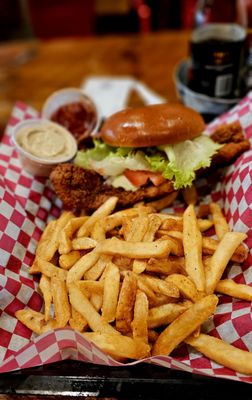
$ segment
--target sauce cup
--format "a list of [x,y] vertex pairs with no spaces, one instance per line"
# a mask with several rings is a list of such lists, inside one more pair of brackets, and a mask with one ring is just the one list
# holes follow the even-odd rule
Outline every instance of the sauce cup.
[[70,132],[60,125],[45,119],[34,118],[23,121],[14,126],[12,132],[11,140],[16,149],[21,164],[26,171],[33,175],[37,176],[48,177],[53,168],[60,163],[72,161],[77,151],[77,145],[76,141]]
[[43,118],[57,122],[69,130],[73,135],[79,144],[90,137],[95,135],[99,128],[101,123],[101,119],[96,105],[93,100],[80,89],[76,88],[64,88],[53,93],[48,97],[43,106],[41,113]]

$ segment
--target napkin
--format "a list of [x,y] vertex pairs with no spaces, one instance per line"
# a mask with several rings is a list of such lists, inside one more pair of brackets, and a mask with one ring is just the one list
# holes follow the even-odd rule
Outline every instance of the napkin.
[[[37,111],[22,103],[17,103],[14,109],[0,147],[0,291],[1,316],[0,321],[0,372],[6,372],[24,368],[37,366],[65,359],[72,359],[112,366],[123,365],[109,357],[88,341],[79,333],[69,328],[51,331],[39,336],[35,335],[15,319],[14,312],[27,306],[37,311],[42,309],[42,300],[38,290],[38,278],[29,274],[29,268],[34,257],[36,245],[47,222],[59,216],[63,206],[55,195],[48,180],[31,176],[21,168],[16,152],[10,142],[11,129],[18,121],[38,115]],[[225,175],[215,185],[211,194],[203,201],[216,201],[224,208],[229,224],[236,230],[246,232],[248,236],[246,243],[250,251],[247,261],[242,265],[234,265],[228,272],[228,277],[239,283],[252,284],[252,149],[238,158],[234,165],[228,168]],[[205,329],[209,334],[219,337],[242,349],[252,351],[252,330],[251,303],[221,295],[217,309],[213,317],[208,319]],[[208,359],[184,344],[176,357],[157,356],[127,364],[132,365],[145,362],[169,368],[210,376],[252,383],[252,377],[237,373]],[[252,92],[250,92],[237,106],[215,120],[207,128],[208,133],[222,122],[240,121],[248,138],[252,141]]]
[[125,108],[127,105],[130,94],[133,90],[137,92],[140,98],[148,105],[166,102],[166,100],[153,91],[145,84],[131,77],[124,77],[120,76],[116,77],[105,76],[95,77],[91,76],[85,80],[82,85],[82,91],[93,99],[97,107],[102,118],[108,117],[112,114]]

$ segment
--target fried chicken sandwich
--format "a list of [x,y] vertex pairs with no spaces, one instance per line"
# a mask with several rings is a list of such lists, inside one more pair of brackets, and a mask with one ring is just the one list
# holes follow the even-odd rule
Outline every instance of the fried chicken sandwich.
[[104,123],[99,133],[93,140],[92,146],[78,151],[73,163],[60,164],[52,171],[50,178],[55,191],[66,207],[91,211],[97,209],[109,196],[118,196],[118,207],[126,207],[131,206],[138,202],[161,198],[169,193],[191,186],[195,180],[199,171],[204,171],[212,165],[223,165],[231,162],[240,154],[249,148],[249,143],[245,138],[239,123],[223,126],[216,130],[210,137],[204,133],[205,124],[201,115],[194,110],[179,104],[161,104],[134,108],[128,108],[110,116]]

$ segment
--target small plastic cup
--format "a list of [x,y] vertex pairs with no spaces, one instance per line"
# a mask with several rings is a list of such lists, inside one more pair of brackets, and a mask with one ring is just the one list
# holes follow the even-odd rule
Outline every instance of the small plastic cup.
[[[84,93],[81,89],[75,88],[64,88],[53,93],[48,97],[43,106],[41,111],[42,117],[49,120],[53,120],[61,124],[66,127],[74,136],[78,144],[82,139],[84,134],[85,139],[86,137],[95,136],[99,128],[101,123],[101,118],[97,106],[91,98]],[[83,131],[76,132],[71,128],[72,118],[75,118],[74,112],[71,118],[71,105],[75,104],[81,104],[87,113],[85,120],[85,113],[83,113],[83,121],[79,120],[79,124],[83,123]],[[54,119],[57,112],[64,106],[69,106],[69,109],[65,113],[65,120],[63,124],[58,120]],[[81,118],[79,114],[78,118]]]
[[[24,120],[13,127],[11,141],[16,149],[21,164],[26,171],[35,176],[48,177],[53,168],[58,164],[71,161],[77,153],[77,143],[76,141],[69,131],[60,125],[45,119],[34,118],[32,119]],[[21,143],[21,134],[23,135],[25,131],[35,136],[37,131],[37,139],[34,137],[38,144],[38,151],[36,155],[34,153],[34,147],[30,152],[26,145]],[[45,136],[45,146],[48,146],[49,152],[48,158],[45,154],[46,149],[43,150],[42,144],[43,136],[43,132]],[[59,144],[53,139],[60,138]],[[57,145],[58,147],[59,155],[53,153],[58,151],[57,150]],[[56,132],[56,136],[51,132]],[[67,150],[63,151],[66,146]]]

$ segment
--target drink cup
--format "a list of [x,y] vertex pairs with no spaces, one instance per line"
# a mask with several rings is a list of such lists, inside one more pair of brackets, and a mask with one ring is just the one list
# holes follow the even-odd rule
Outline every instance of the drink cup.
[[212,97],[221,98],[232,98],[239,97],[241,90],[245,72],[247,56],[247,32],[245,28],[235,23],[211,23],[197,28],[193,31],[190,43],[190,52],[192,63],[190,86],[193,90]]

